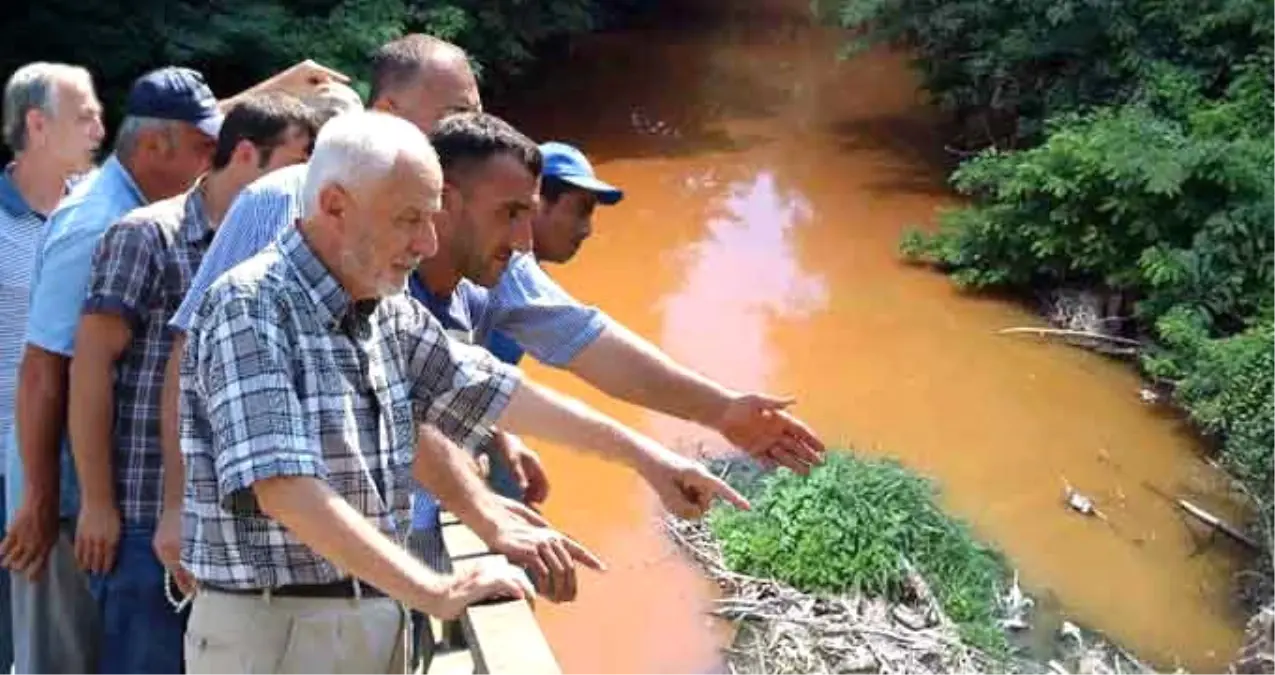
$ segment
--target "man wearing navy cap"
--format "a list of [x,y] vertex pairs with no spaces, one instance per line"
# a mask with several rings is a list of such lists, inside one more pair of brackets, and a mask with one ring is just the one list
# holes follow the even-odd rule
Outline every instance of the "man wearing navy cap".
[[616,204],[624,198],[621,190],[597,178],[590,162],[579,149],[561,142],[549,142],[539,145],[544,161],[540,191],[540,208],[532,223],[535,256],[538,260],[556,263],[564,263],[574,256],[583,242],[592,232],[592,215],[597,204],[608,206]]

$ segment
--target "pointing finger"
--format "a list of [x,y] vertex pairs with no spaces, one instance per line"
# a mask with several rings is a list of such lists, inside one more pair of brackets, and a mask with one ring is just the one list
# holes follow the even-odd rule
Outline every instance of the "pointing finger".
[[716,496],[743,510],[751,510],[751,505],[743,496],[723,481],[715,477],[708,475],[712,492]]

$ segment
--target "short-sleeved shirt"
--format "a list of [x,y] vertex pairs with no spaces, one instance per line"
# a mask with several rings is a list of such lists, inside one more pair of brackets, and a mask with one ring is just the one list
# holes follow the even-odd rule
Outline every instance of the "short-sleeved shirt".
[[[525,345],[537,360],[556,367],[563,367],[603,332],[607,325],[607,317],[596,308],[581,305],[545,274],[531,254],[515,254],[493,292],[463,279],[449,296],[440,296],[428,290],[416,274],[409,278],[408,289],[410,295],[426,307],[449,333],[460,340],[489,347],[494,335]],[[413,505],[413,529],[427,530],[437,525],[438,504],[427,491],[418,490]]]
[[132,327],[132,341],[116,362],[114,377],[114,405],[112,440],[115,492],[123,521],[131,525],[152,526],[157,524],[162,507],[163,462],[160,441],[160,408],[165,369],[172,346],[172,335],[166,324],[180,302],[214,234],[204,206],[202,181],[186,193],[134,210],[107,230],[99,243],[93,261],[84,313],[112,313],[125,319]]
[[252,490],[256,482],[274,477],[305,476],[321,479],[385,534],[404,542],[409,514],[410,468],[415,453],[418,422],[429,422],[458,444],[472,448],[497,419],[519,381],[518,371],[494,359],[488,352],[450,340],[426,309],[402,293],[377,301],[353,301],[296,229],[290,229],[264,251],[221,277],[210,288],[191,323],[182,371],[181,438],[187,473],[183,515],[183,562],[200,581],[222,587],[249,589],[334,582],[347,575],[300,542],[291,532],[262,513]]
[[300,216],[300,197],[307,169],[305,163],[278,169],[258,179],[244,188],[237,196],[223,218],[213,242],[190,284],[186,297],[170,321],[170,327],[183,332],[187,331],[200,302],[212,283],[222,274],[261,251]]
[[[30,298],[31,281],[39,244],[47,218],[28,204],[12,181],[10,164],[0,175],[0,251],[4,252],[0,259],[0,325],[0,443],[9,436],[13,421],[18,371],[25,342],[24,338]],[[5,461],[0,461],[0,471],[4,470]]]
[[[95,173],[79,182],[50,215],[35,265],[26,334],[26,343],[69,358],[73,353],[75,337],[86,295],[92,259],[99,240],[107,228],[129,212],[145,203],[145,198],[124,166],[113,154]],[[78,514],[79,495],[67,436],[62,439],[61,512],[64,517]],[[10,434],[11,447],[16,447],[15,434]]]
[[[453,294],[460,303],[458,311],[472,307],[474,344],[489,345],[510,338],[540,362],[561,367],[600,335],[607,324],[607,317],[597,308],[579,303],[542,270],[531,254],[523,253],[514,255],[496,286],[490,291],[462,278]],[[187,331],[190,319],[210,284],[233,267],[254,255],[299,219],[306,165],[295,165],[274,171],[251,184],[238,195],[222,222],[181,306],[169,324],[176,330]]]

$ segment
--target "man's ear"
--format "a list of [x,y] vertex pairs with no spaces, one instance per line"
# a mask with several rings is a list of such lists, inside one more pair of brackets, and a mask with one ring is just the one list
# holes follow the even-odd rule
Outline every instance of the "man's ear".
[[25,119],[25,125],[28,144],[35,145],[42,144],[45,137],[49,121],[44,112],[34,106],[26,112]]
[[231,157],[231,163],[241,165],[257,168],[260,162],[260,153],[257,147],[250,141],[246,139],[241,139],[236,144]]
[[333,182],[325,185],[320,189],[318,196],[318,212],[343,224],[350,209],[351,196],[342,185]]

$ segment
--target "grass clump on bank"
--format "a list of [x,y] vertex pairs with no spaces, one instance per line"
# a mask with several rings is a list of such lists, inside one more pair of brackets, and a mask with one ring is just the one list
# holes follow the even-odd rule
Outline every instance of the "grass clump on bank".
[[908,563],[924,576],[946,615],[958,625],[963,641],[990,654],[1003,655],[1009,651],[1005,637],[997,625],[998,589],[1007,576],[1002,556],[973,537],[966,526],[943,512],[936,503],[933,483],[914,474],[893,460],[859,458],[844,452],[834,452],[806,478],[783,469],[741,486],[753,502],[752,511],[717,509],[710,516],[709,525],[720,541],[727,565],[740,573],[776,579],[805,592],[832,593],[855,592],[897,601],[905,591]]

